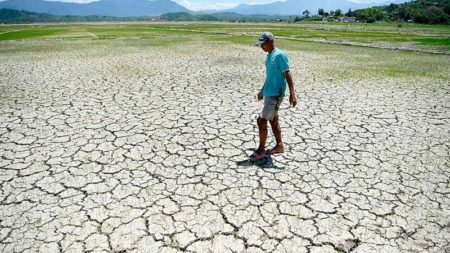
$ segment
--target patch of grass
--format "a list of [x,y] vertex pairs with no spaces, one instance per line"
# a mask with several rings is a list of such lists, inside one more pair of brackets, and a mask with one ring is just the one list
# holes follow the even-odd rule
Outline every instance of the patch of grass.
[[[450,26],[417,25],[405,24],[400,28],[393,24],[384,24],[374,25],[313,22],[297,24],[275,23],[250,23],[240,24],[209,22],[179,22],[177,23],[108,23],[20,25],[0,26],[0,54],[23,52],[40,52],[77,51],[95,57],[110,53],[127,52],[174,46],[185,43],[189,43],[196,47],[206,43],[230,43],[253,47],[259,33],[266,30],[271,31],[278,37],[276,46],[290,51],[294,50],[326,57],[327,62],[321,63],[320,70],[323,75],[339,79],[352,78],[360,74],[376,77],[420,77],[444,79],[450,79],[450,71],[448,66],[449,56],[424,54],[361,47],[337,45],[311,42],[316,39],[325,39],[329,41],[361,42],[366,43],[386,43],[390,45],[410,45],[414,48],[423,49],[436,49],[450,51]],[[179,54],[191,54],[190,50],[179,50]],[[120,68],[120,73],[130,72],[125,68]],[[297,38],[295,39],[283,39],[279,37]],[[46,40],[39,40],[44,36]]]
[[248,45],[254,45],[256,41],[256,38],[253,36],[244,36],[246,35],[240,36],[221,36],[216,35],[212,36],[209,36],[205,39],[208,41],[213,42],[218,41],[223,42],[227,42],[239,44]]
[[450,36],[450,26],[440,26],[405,24],[400,27],[395,24],[351,24],[316,22],[309,22],[292,24],[282,23],[248,23],[242,24],[236,23],[214,22],[175,22],[171,23],[101,23],[69,24],[17,25],[0,26],[0,40],[31,39],[49,35],[66,38],[114,39],[119,38],[159,38],[162,42],[168,37],[175,38],[179,36],[201,36],[209,40],[214,39],[236,43],[246,43],[250,40],[246,36],[255,37],[264,30],[272,31],[276,37],[288,37],[306,41],[319,40],[367,43],[387,43],[393,45],[401,43],[424,48],[449,50],[448,43]]
[[450,80],[450,69],[448,65],[449,56],[443,55],[434,55],[408,52],[392,51],[379,49],[350,47],[340,46],[333,48],[327,47],[329,46],[324,44],[322,48],[328,48],[326,55],[329,60],[321,66],[325,75],[337,79],[352,79],[361,77],[380,78],[392,77],[393,78],[402,78],[406,77],[413,78],[428,78],[446,80]]
[[12,31],[4,31],[4,32],[0,34],[0,41],[3,40],[16,40],[34,38],[52,35],[59,34],[63,33],[67,31],[66,29],[49,29],[44,28],[40,29],[28,29]]
[[446,38],[439,38],[430,37],[426,38],[420,38],[416,40],[419,43],[424,45],[441,46],[447,48],[449,51],[450,49],[450,37]]
[[157,27],[144,27],[139,26],[135,27],[92,27],[86,28],[86,31],[94,34],[98,36],[113,37],[146,37],[158,35],[163,36],[168,36],[172,35],[181,36],[191,35],[202,34],[201,32],[192,31],[184,29],[184,30],[179,29],[170,27],[163,28]]
[[[361,75],[368,76],[372,78],[385,77],[418,77],[433,78],[445,80],[450,79],[450,69],[448,66],[449,56],[445,55],[436,55],[399,51],[341,45],[327,44],[285,39],[279,39],[275,42],[277,47],[290,51],[300,51],[304,53],[316,55],[326,56],[328,60],[320,64],[317,70],[327,79],[341,80],[358,78]],[[256,40],[256,36],[241,35],[243,36],[211,36],[205,41],[215,43],[219,42],[228,43],[235,43],[253,47]]]

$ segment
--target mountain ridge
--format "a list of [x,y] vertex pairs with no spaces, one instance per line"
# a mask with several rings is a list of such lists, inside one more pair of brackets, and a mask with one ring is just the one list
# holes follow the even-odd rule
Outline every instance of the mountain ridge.
[[[171,0],[103,0],[87,3],[80,3],[53,1],[36,0],[7,0],[0,3],[0,8],[4,8],[56,15],[90,16],[92,15],[122,17],[157,16],[167,13],[177,13],[181,12],[194,13],[204,13],[208,14],[212,13],[231,12],[243,15],[282,15],[286,16],[293,15],[301,15],[303,11],[308,10],[313,14],[320,8],[326,11],[340,9],[343,11],[352,10],[370,7],[377,4],[365,4],[357,3],[347,0],[317,0],[313,1],[303,0],[289,0],[285,2],[280,1],[267,4],[256,4],[252,5],[246,4],[242,4],[234,8],[218,11],[209,11],[207,10],[194,12]],[[407,1],[405,0],[392,0],[384,3],[397,3]]]
[[285,2],[279,1],[271,3],[265,4],[256,4],[252,5],[246,4],[242,4],[236,7],[230,9],[222,10],[224,12],[234,12],[239,14],[248,15],[257,15],[261,14],[270,15],[301,15],[303,11],[308,10],[312,13],[315,13],[320,7],[326,11],[334,10],[339,9],[346,11],[349,9],[358,9],[370,7],[378,5],[383,5],[391,3],[398,3],[407,1],[405,0],[396,0],[379,3],[358,3],[347,0],[323,0],[307,1],[293,0],[289,0]]
[[102,0],[83,4],[63,2],[38,0],[7,0],[9,1],[0,2],[0,8],[4,8],[34,12],[39,13],[46,13],[54,15],[74,15],[83,16],[96,15],[121,17],[144,16],[156,16],[170,12],[191,12],[188,9],[170,0],[156,0],[152,1],[146,0],[129,0],[125,1],[121,0]]

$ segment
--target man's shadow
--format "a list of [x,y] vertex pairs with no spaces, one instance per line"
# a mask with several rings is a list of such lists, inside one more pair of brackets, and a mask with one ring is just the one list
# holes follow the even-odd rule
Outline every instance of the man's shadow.
[[[282,168],[275,165],[274,164],[273,160],[271,155],[266,153],[262,159],[258,159],[252,160],[254,159],[247,159],[242,161],[238,161],[235,163],[239,166],[246,167],[256,166],[260,168],[267,168],[278,169],[282,169]],[[254,149],[250,149],[248,150],[254,151]]]

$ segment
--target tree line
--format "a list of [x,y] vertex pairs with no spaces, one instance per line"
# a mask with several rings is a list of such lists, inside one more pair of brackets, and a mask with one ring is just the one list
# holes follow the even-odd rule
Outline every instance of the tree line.
[[337,20],[344,16],[347,17],[354,17],[357,21],[371,23],[382,21],[391,22],[412,22],[426,24],[450,24],[450,0],[416,0],[410,2],[399,4],[392,4],[383,6],[379,6],[352,11],[351,9],[344,13],[342,10],[338,9],[327,12],[323,9],[319,8],[316,14],[312,16],[310,10],[305,10],[302,14],[302,16],[297,16],[294,20],[295,22],[305,20],[311,21],[318,20]]

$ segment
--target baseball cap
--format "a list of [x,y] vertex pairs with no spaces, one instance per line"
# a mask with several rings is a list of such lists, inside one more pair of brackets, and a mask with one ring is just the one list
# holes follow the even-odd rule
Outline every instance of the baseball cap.
[[259,46],[265,42],[267,41],[265,40],[273,40],[274,38],[273,34],[269,32],[263,32],[259,37],[259,39],[257,43],[254,45]]

